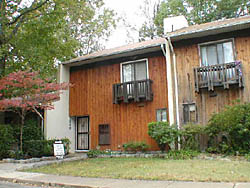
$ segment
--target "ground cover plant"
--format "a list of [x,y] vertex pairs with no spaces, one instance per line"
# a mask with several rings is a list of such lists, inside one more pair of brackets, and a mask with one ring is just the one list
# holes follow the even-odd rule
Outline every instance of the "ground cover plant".
[[25,171],[33,172],[72,176],[93,177],[128,179],[157,180],[168,180],[191,181],[202,181],[225,182],[250,182],[250,162],[244,161],[234,161],[212,160],[169,160],[157,158],[96,158],[94,159],[90,159],[59,164],[55,164],[38,168],[27,170]]
[[140,151],[141,152],[145,152],[149,147],[149,145],[144,142],[129,142],[124,144],[123,143],[123,147],[125,151],[134,152]]

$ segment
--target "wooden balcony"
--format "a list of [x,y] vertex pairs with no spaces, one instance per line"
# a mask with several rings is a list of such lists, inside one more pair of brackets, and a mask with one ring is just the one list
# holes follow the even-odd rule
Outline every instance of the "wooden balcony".
[[243,75],[242,71],[241,62],[238,61],[230,63],[209,66],[197,67],[199,68],[194,68],[195,86],[195,91],[198,92],[202,89],[208,89],[209,91],[213,91],[215,86],[216,87],[224,87],[224,89],[229,89],[230,84],[231,85],[236,85],[239,87],[243,87]]
[[124,103],[128,103],[133,101],[135,102],[139,102],[144,100],[148,101],[152,101],[153,98],[152,87],[151,88],[152,81],[148,79],[147,80],[143,80],[127,82],[123,83],[114,84],[113,87],[113,102],[114,104],[118,104],[123,101]]

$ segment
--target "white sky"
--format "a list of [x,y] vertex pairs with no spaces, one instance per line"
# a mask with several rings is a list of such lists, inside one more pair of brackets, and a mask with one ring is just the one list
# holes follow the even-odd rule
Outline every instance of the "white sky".
[[[118,15],[119,16],[125,19],[127,23],[132,24],[130,25],[135,26],[138,28],[143,22],[145,18],[144,18],[138,14],[140,14],[140,6],[143,6],[144,0],[104,0],[105,4],[105,6],[110,8],[114,10]],[[138,32],[130,30],[131,38],[127,37],[126,27],[124,23],[120,23],[112,34],[108,42],[105,43],[106,48],[110,48],[119,46],[127,44],[129,42],[137,42],[138,38]],[[156,1],[157,0],[152,0],[152,2]],[[133,38],[134,40],[130,39]]]

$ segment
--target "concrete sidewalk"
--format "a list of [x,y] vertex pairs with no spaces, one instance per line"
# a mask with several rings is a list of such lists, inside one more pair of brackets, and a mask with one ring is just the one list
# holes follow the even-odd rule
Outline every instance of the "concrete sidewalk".
[[[51,161],[47,162],[43,161],[41,162],[31,163],[27,164],[5,163],[0,163],[0,181],[8,181],[18,183],[27,183],[34,184],[40,186],[54,186],[63,187],[86,188],[250,188],[250,183],[220,183],[198,182],[187,182],[165,181],[155,181],[133,180],[106,179],[102,178],[86,178],[80,177],[62,176],[41,174],[37,173],[33,173],[19,172],[18,170],[26,168],[31,168],[37,166],[48,165],[46,164],[57,162],[55,161]],[[72,158],[72,160],[76,160],[79,158]]]

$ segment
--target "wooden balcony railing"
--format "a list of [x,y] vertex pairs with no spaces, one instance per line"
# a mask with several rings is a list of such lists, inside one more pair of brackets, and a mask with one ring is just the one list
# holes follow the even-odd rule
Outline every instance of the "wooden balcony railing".
[[117,104],[123,101],[123,102],[127,103],[131,101],[139,102],[143,100],[150,101],[153,99],[152,86],[151,88],[152,81],[148,79],[147,80],[143,80],[127,82],[123,83],[114,84],[113,87],[113,103],[116,104]]
[[197,93],[201,89],[206,88],[210,91],[214,91],[214,87],[221,86],[225,88],[223,89],[228,89],[230,85],[238,85],[239,87],[243,87],[243,79],[241,63],[240,61],[235,61],[237,62],[216,65],[194,68],[195,84],[195,90]]

